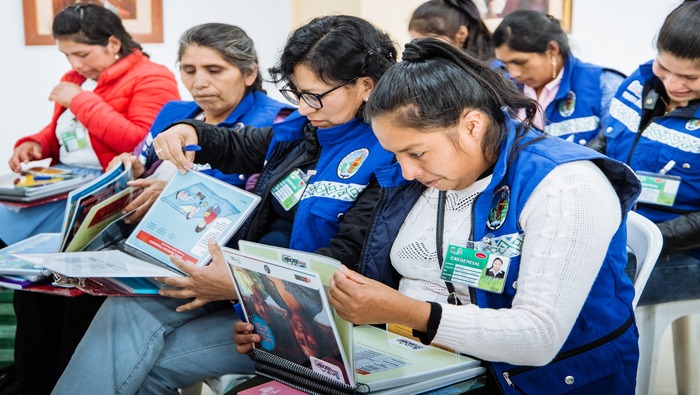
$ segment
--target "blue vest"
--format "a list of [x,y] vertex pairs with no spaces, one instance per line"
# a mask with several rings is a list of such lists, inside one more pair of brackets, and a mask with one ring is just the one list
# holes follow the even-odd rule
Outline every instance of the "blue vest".
[[570,55],[566,64],[558,90],[554,100],[545,109],[546,122],[545,129],[546,134],[584,145],[598,134],[601,119],[607,114],[607,108],[601,109],[601,99],[602,93],[600,85],[600,78],[603,68],[598,66],[582,62]]
[[642,102],[650,99],[643,97],[644,88],[659,80],[652,72],[652,61],[642,65],[622,84],[611,104],[610,116],[605,129],[607,139],[606,154],[612,158],[625,162],[635,171],[658,172],[672,160],[677,163],[665,174],[681,177],[681,182],[673,207],[666,207],[640,204],[636,211],[656,223],[673,219],[681,214],[700,211],[700,101],[691,102],[687,107],[675,110],[666,115],[657,117],[642,131],[635,146],[642,115]]
[[[542,367],[519,367],[497,362],[488,363],[489,370],[506,394],[521,394],[539,394],[583,390],[587,393],[633,393],[638,355],[637,335],[631,303],[634,295],[634,289],[624,270],[627,260],[626,249],[626,229],[623,221],[609,245],[606,257],[579,316],[556,360]],[[508,138],[501,148],[501,154],[495,166],[492,181],[478,197],[475,202],[472,240],[483,240],[488,237],[500,253],[516,253],[511,259],[504,292],[500,294],[471,289],[480,308],[510,308],[517,289],[521,245],[526,238],[518,223],[519,216],[529,196],[544,177],[558,165],[577,160],[591,160],[605,173],[619,195],[622,212],[625,216],[639,193],[639,182],[626,166],[602,156],[591,150],[553,138],[546,138],[524,148],[509,167],[508,162],[515,132],[512,125]],[[391,247],[404,219],[425,188],[418,183],[401,180],[398,165],[378,170],[378,180],[384,189],[368,233],[360,269],[363,274],[395,287],[399,278],[391,265],[389,258]],[[531,131],[523,142],[531,140],[537,136]],[[509,386],[505,379],[505,372],[514,386]],[[569,376],[573,377],[573,384],[566,383]]]
[[[280,112],[284,109],[293,110],[291,106],[277,101],[258,91],[250,91],[241,101],[238,105],[224,121],[217,125],[232,128],[234,132],[247,125],[259,127],[267,127],[272,125]],[[174,123],[186,119],[191,119],[198,115],[202,110],[194,101],[172,101],[165,104],[158,114],[146,138],[146,143],[142,148],[139,158],[147,168],[158,159],[151,148],[153,140],[156,136]],[[206,169],[200,171],[233,185],[244,188],[248,175],[232,174],[225,174],[216,169]]]
[[[343,125],[316,130],[320,153],[315,169],[316,173],[309,178],[309,183],[298,205],[294,220],[289,248],[305,251],[314,251],[320,248],[329,246],[331,239],[337,234],[342,217],[355,203],[359,195],[367,186],[374,176],[375,168],[391,163],[393,159],[393,154],[383,149],[376,138],[369,124],[357,117]],[[285,166],[291,158],[302,156],[306,150],[305,129],[308,120],[295,111],[283,122],[273,126],[274,134],[267,153],[266,164],[254,191],[262,196],[264,200],[269,198],[269,190],[292,170]],[[266,204],[262,201],[259,208]]]

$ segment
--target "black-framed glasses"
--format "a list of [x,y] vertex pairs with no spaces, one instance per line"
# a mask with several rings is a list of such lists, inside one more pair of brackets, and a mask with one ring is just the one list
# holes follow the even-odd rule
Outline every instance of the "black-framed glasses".
[[322,93],[318,94],[297,91],[288,87],[279,90],[282,95],[291,103],[295,105],[299,105],[301,99],[310,107],[317,109],[323,108],[322,97],[344,86],[353,82],[359,78],[359,76],[341,83]]

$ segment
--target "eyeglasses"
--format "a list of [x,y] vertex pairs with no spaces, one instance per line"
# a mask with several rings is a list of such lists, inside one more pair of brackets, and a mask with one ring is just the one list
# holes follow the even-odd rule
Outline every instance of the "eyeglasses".
[[288,88],[280,89],[280,93],[291,103],[295,105],[299,105],[301,99],[310,107],[316,109],[320,109],[324,106],[320,98],[340,88],[357,80],[360,77],[356,77],[352,79],[341,83],[320,94],[317,94],[305,92],[301,92]]

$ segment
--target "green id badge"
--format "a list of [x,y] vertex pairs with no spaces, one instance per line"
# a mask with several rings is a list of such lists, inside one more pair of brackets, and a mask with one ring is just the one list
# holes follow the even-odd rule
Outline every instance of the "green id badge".
[[669,175],[639,171],[636,174],[642,185],[642,191],[637,201],[644,203],[665,206],[673,206],[681,181],[681,177]]
[[62,144],[68,153],[69,152],[76,151],[88,147],[87,134],[86,129],[79,124],[74,122],[73,124],[74,128],[70,128],[62,133],[61,134],[61,138]]
[[301,169],[296,169],[272,188],[272,194],[286,211],[288,211],[300,201],[307,185],[307,177]]
[[502,293],[505,285],[505,279],[510,258],[493,254],[486,252],[450,244],[443,265],[441,275],[441,279],[455,283],[463,284],[491,292],[498,293]]

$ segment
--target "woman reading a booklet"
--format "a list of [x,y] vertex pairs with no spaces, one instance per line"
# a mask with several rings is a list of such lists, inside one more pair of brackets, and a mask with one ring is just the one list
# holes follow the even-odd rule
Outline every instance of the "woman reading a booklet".
[[[168,101],[180,98],[174,75],[165,67],[151,61],[129,34],[115,13],[101,6],[92,4],[76,4],[63,9],[53,20],[52,32],[59,50],[64,53],[72,68],[51,91],[49,99],[56,104],[50,124],[40,131],[17,141],[9,165],[12,171],[20,172],[22,163],[51,157],[54,165],[64,166],[76,174],[101,174],[115,155],[132,150],[144,138],[162,106]],[[9,245],[38,233],[60,231],[66,202],[62,201],[12,212],[0,206],[0,221],[14,225],[0,229],[0,240]]]
[[[143,178],[132,181],[130,185],[142,187],[144,191],[125,208],[125,212],[134,212],[127,218],[127,222],[139,221],[163,189],[165,184],[174,170],[172,166],[160,166],[162,162],[155,153],[152,145],[155,137],[174,122],[185,119],[197,119],[210,124],[238,130],[247,125],[258,127],[267,127],[281,120],[294,109],[290,106],[268,97],[262,85],[262,77],[259,68],[256,50],[252,39],[239,27],[221,23],[207,23],[188,28],[180,37],[177,59],[181,79],[194,101],[173,101],[166,104],[156,118],[147,136],[135,149],[133,155],[125,153],[120,155],[118,162],[131,163],[135,178]],[[244,189],[251,179],[245,174],[225,174],[207,164],[201,164],[197,170]],[[158,179],[146,178],[156,173]]]
[[[114,156],[125,151],[131,151],[143,139],[161,107],[167,102],[179,98],[176,80],[167,68],[151,61],[125,29],[119,17],[112,11],[94,4],[75,4],[64,9],[53,18],[52,33],[58,48],[66,57],[72,68],[50,92],[49,99],[56,104],[50,123],[38,133],[22,138],[17,142],[9,164],[12,171],[20,171],[22,163],[51,157],[53,164],[76,174],[100,174]],[[84,297],[70,298],[26,292],[16,292],[14,304],[17,320],[17,332],[15,346],[15,363],[23,393],[49,393],[101,302],[102,298]],[[8,245],[39,233],[61,231],[66,203],[62,200],[13,212],[0,206],[0,240]]]
[[[287,41],[278,64],[270,71],[275,81],[282,84],[285,97],[300,109],[270,128],[243,127],[234,134],[230,129],[195,120],[183,121],[158,135],[152,144],[160,159],[170,160],[181,170],[192,168],[193,163],[207,163],[223,172],[250,173],[263,170],[253,192],[263,197],[253,215],[238,233],[242,239],[328,255],[344,262],[358,262],[367,223],[379,192],[375,171],[393,161],[393,155],[381,147],[362,115],[362,109],[380,77],[396,60],[396,51],[390,38],[366,21],[355,17],[341,15],[317,18],[294,31]],[[161,279],[177,289],[161,291],[162,297],[107,298],[56,387],[56,393],[171,393],[217,374],[253,372],[254,366],[248,357],[237,353],[231,332],[235,317],[229,299],[237,299],[227,266],[217,245],[209,243],[213,259],[209,266],[197,267],[174,261],[190,277]],[[197,144],[201,151],[183,153],[184,146]]]
[[[420,39],[406,45],[401,62],[389,70],[375,89],[365,111],[382,146],[396,154],[398,165],[378,171],[383,197],[375,211],[360,264],[361,274],[346,268],[335,273],[329,289],[329,301],[343,318],[357,324],[393,323],[412,328],[422,342],[438,344],[483,360],[489,367],[490,387],[505,394],[590,393],[634,394],[638,350],[632,305],[634,286],[623,271],[627,261],[625,219],[639,192],[641,184],[626,166],[586,148],[541,133],[531,127],[537,106],[497,73],[472,56],[436,39]],[[503,288],[493,288],[479,282],[495,256],[508,266]],[[520,110],[526,115],[522,122],[514,120]],[[238,324],[237,331],[249,329],[248,324]]]

